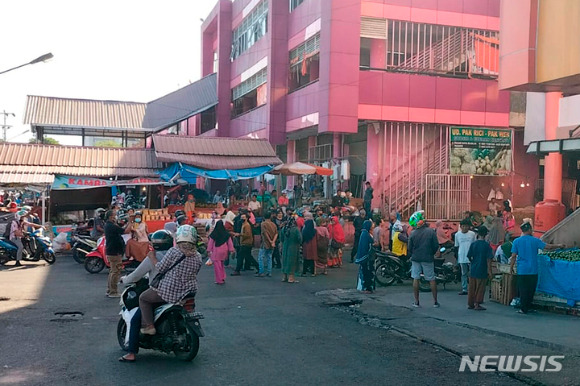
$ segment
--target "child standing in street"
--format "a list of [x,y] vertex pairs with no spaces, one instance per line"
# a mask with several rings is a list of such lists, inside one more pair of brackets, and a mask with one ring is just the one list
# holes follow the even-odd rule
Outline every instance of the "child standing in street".
[[482,226],[478,230],[477,237],[477,241],[471,244],[467,256],[471,264],[468,291],[468,309],[472,309],[478,311],[487,309],[482,306],[488,277],[491,278],[491,262],[493,258],[493,251],[490,245],[485,239],[488,233],[488,229]]

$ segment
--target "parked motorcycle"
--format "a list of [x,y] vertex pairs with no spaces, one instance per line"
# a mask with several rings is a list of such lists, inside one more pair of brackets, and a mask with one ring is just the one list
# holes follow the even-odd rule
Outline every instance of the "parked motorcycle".
[[373,249],[375,256],[375,265],[376,263],[375,277],[376,283],[382,286],[389,286],[395,283],[395,282],[404,280],[411,279],[410,270],[411,272],[411,261],[405,256],[397,256],[389,252],[381,252]]
[[31,232],[26,232],[23,241],[25,248],[23,255],[23,260],[34,261],[39,261],[42,257],[48,264],[52,264],[57,260],[52,245],[52,241],[48,237],[44,235],[42,229],[37,229]]
[[[447,260],[453,255],[453,248],[441,248],[439,256],[435,258],[434,262],[435,270],[435,277],[437,284],[443,284],[445,290],[446,284],[451,282],[458,283],[461,281],[461,271],[458,265],[446,260]],[[422,275],[419,284],[420,291],[425,292],[430,292],[431,290],[429,281],[425,280]]]
[[7,239],[0,237],[0,265],[3,265],[12,260],[16,260],[17,249],[18,250],[17,246]]
[[[154,323],[156,331],[156,335],[149,335],[139,334],[139,347],[161,351],[169,354],[173,352],[176,357],[184,361],[190,361],[195,358],[199,350],[199,338],[205,336],[199,321],[204,318],[201,313],[195,311],[195,299],[192,295],[175,304],[164,304],[154,309]],[[123,293],[121,299],[121,317],[118,323],[117,330],[118,342],[122,349],[128,350],[129,334],[131,326],[131,320],[138,308],[138,296],[141,291],[136,288],[142,284],[137,283],[127,288]]]
[[[95,274],[100,272],[106,267],[110,267],[110,263],[106,254],[105,249],[105,237],[101,237],[97,242],[97,246],[94,250],[87,254],[84,262],[84,266],[86,270],[90,273]],[[139,261],[124,258],[122,262],[124,268],[130,270],[134,269],[139,265]]]
[[73,241],[71,250],[73,258],[76,262],[80,264],[84,264],[86,256],[97,247],[97,242],[93,240],[90,236],[85,236],[78,234],[73,234]]

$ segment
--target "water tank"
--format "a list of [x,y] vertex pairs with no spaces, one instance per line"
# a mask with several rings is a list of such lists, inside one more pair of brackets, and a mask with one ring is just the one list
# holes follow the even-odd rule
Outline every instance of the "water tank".
[[535,235],[539,237],[556,225],[565,218],[565,206],[557,200],[547,199],[546,200],[539,202],[535,207],[534,225]]

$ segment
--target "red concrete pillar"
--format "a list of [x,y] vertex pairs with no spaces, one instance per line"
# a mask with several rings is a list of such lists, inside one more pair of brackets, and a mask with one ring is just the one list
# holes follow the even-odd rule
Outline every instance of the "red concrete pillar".
[[[558,153],[551,153],[545,157],[544,182],[544,200],[549,199],[556,200],[561,203],[562,195],[562,155]],[[557,92],[546,93],[545,122],[545,134],[546,140],[551,140],[556,139],[556,132],[558,124],[559,106],[559,101],[561,97],[561,93]]]
[[370,58],[370,68],[386,68],[386,41],[378,39],[371,39]]

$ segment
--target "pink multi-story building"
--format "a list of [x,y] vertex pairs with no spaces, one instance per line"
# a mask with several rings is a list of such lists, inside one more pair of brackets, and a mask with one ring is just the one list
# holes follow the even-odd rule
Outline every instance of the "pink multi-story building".
[[[429,190],[435,188],[426,175],[432,175],[439,190],[446,183],[443,179],[450,173],[449,156],[449,131],[451,126],[498,128],[509,128],[510,93],[498,90],[500,0],[234,0],[220,0],[202,25],[202,76],[217,72],[219,104],[215,107],[215,118],[197,120],[195,135],[266,138],[276,147],[278,155],[287,162],[302,161],[350,168],[349,181],[340,181],[358,193],[367,179],[375,188],[375,208],[386,204],[408,213],[415,209],[418,201],[425,207]],[[470,172],[449,181],[465,194],[471,195]],[[463,200],[459,194],[454,200],[465,201],[454,210],[458,212],[471,202],[471,196]],[[457,215],[442,212],[430,217],[452,217]],[[445,209],[433,206],[432,212]]]

